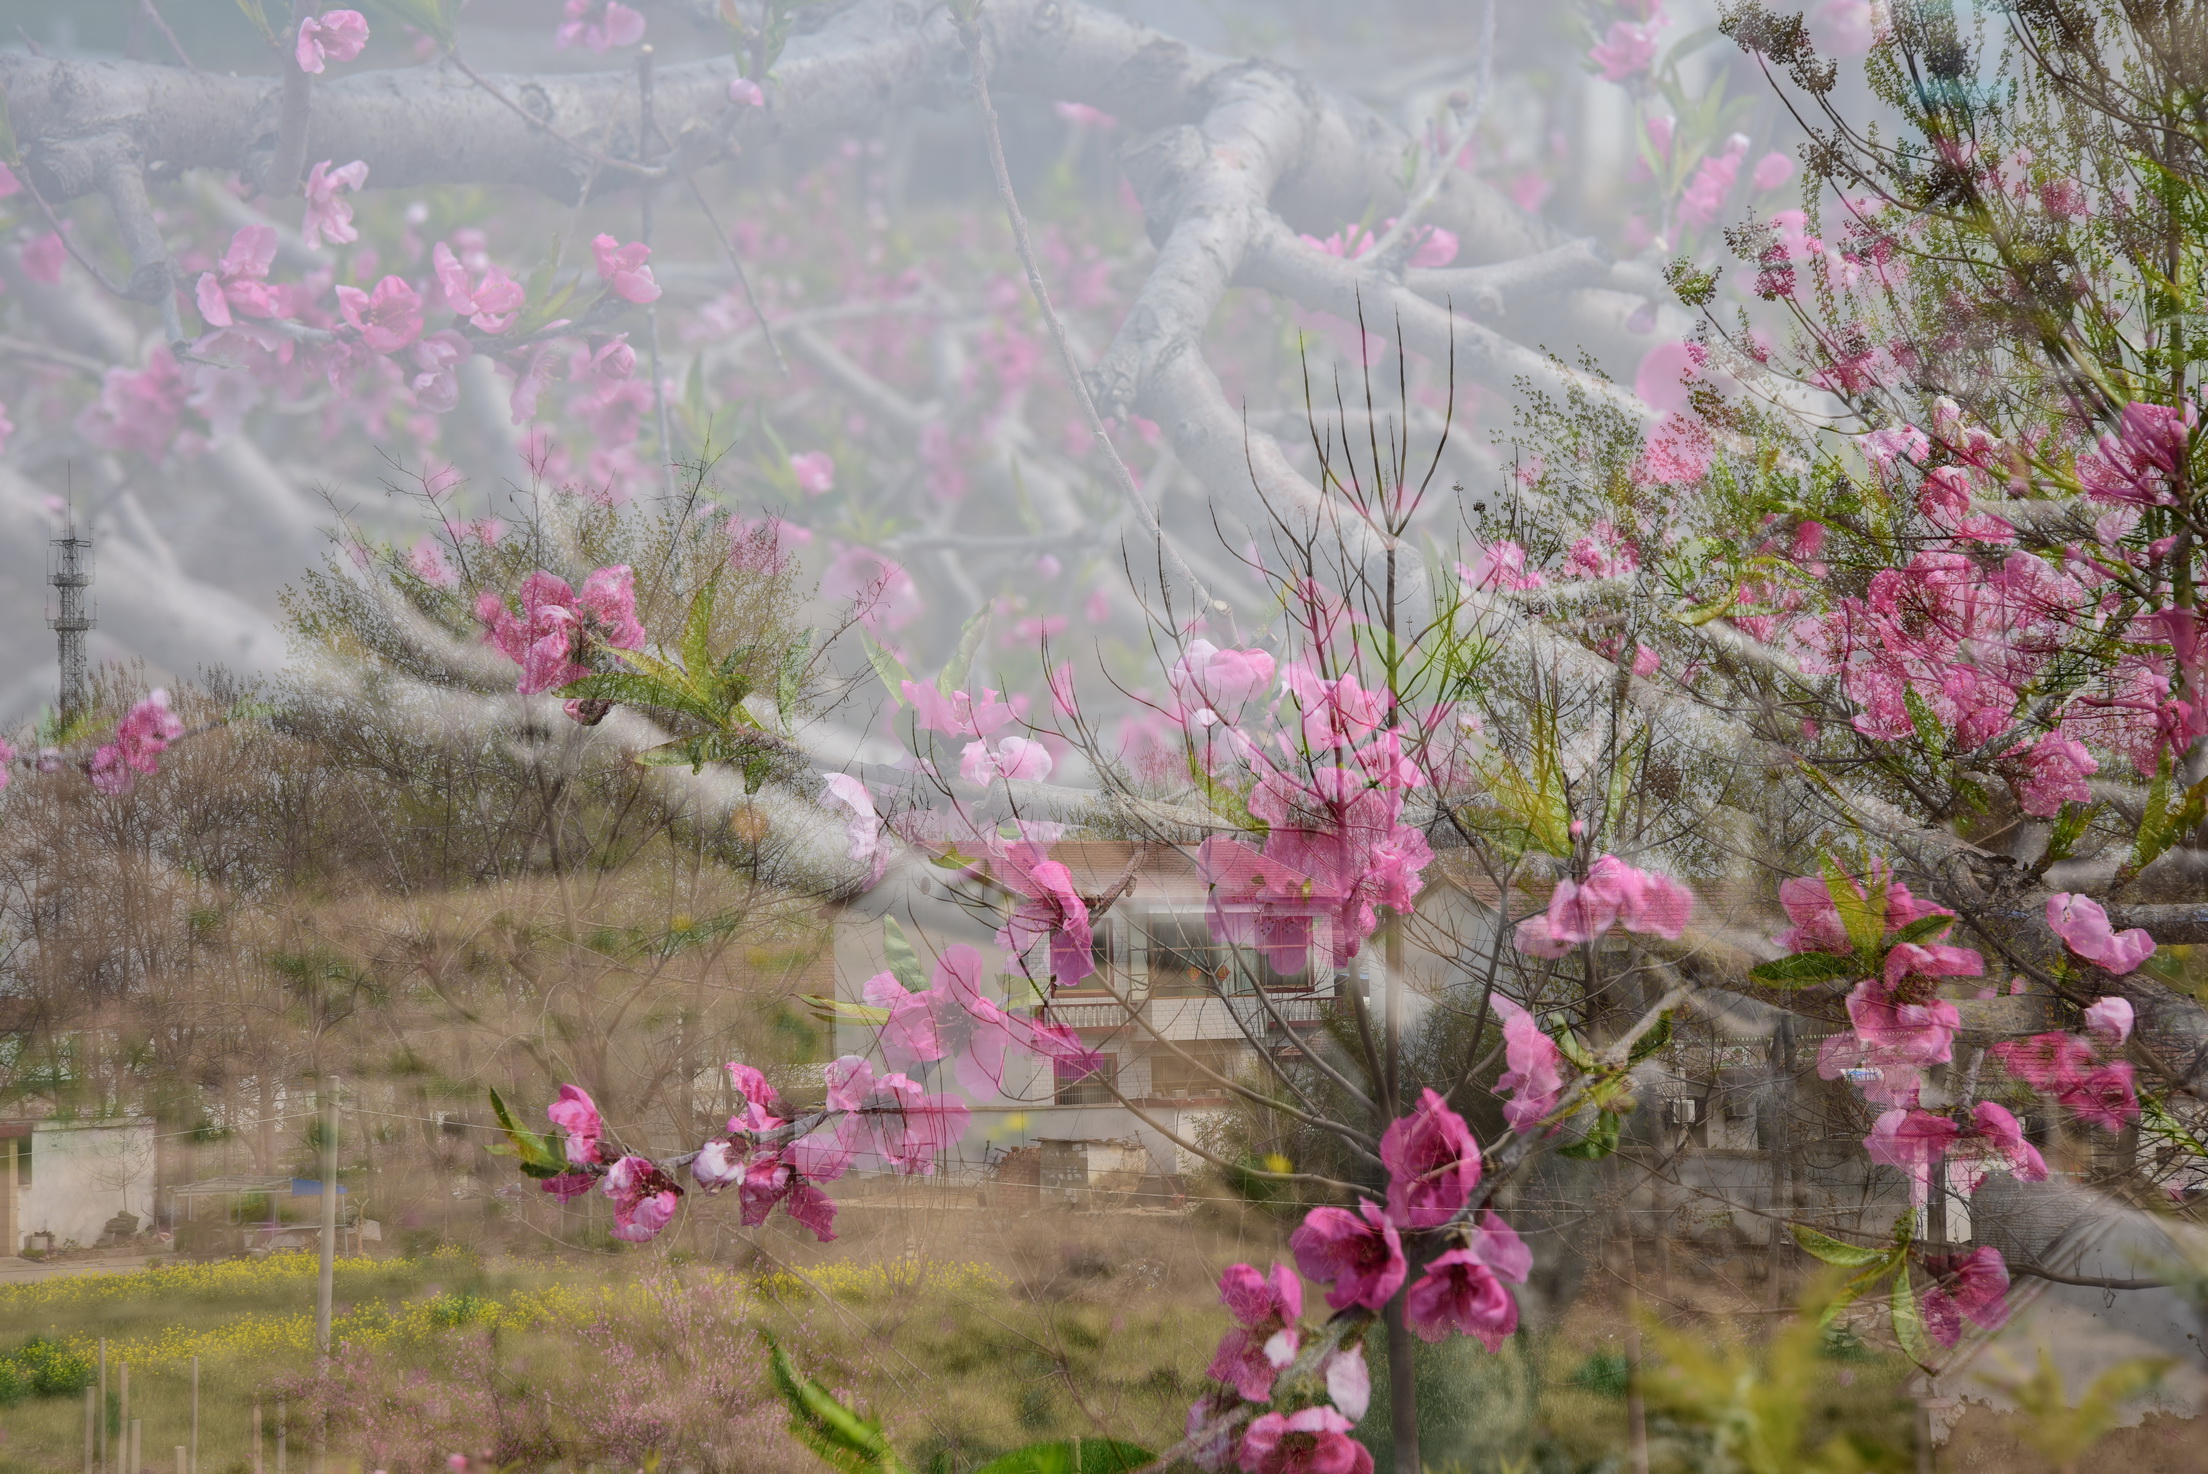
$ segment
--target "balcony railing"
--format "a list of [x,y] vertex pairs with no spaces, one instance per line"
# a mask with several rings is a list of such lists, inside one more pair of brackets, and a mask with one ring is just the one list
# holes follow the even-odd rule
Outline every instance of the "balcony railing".
[[1134,1026],[1136,1016],[1166,1037],[1194,1039],[1260,1037],[1278,1025],[1315,1026],[1347,1006],[1347,1000],[1336,996],[1295,996],[1261,999],[1254,995],[1231,995],[1227,997],[1151,999],[1130,1009],[1116,1002],[1060,1002],[1034,1008],[1032,1016],[1078,1030],[1103,1030]]

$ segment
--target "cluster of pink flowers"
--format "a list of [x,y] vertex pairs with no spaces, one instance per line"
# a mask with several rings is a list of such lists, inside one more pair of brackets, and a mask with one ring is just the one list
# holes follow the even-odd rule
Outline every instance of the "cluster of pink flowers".
[[2047,1095],[2081,1119],[2116,1133],[2139,1115],[2132,1063],[2124,1058],[2102,1058],[2102,1052],[2119,1050],[2129,1038],[2135,1020],[2132,1005],[2121,997],[2103,997],[2084,1010],[2088,1038],[2063,1032],[2051,1032],[1996,1044],[1990,1052],[2010,1074],[2033,1089]]
[[633,45],[642,40],[647,28],[646,18],[638,11],[615,0],[566,0],[563,21],[554,34],[555,46],[565,49],[579,45],[600,53]]
[[[486,639],[522,669],[516,688],[521,694],[539,694],[560,689],[592,673],[592,661],[598,650],[641,649],[646,635],[636,616],[633,574],[628,565],[614,565],[591,572],[579,592],[555,574],[540,570],[523,581],[517,612],[497,592],[485,590],[477,596],[476,616],[486,627]],[[569,716],[580,718],[575,703],[569,703]]]
[[[1289,1243],[1302,1276],[1332,1285],[1324,1298],[1331,1309],[1375,1313],[1403,1292],[1406,1318],[1418,1335],[1432,1342],[1452,1332],[1473,1336],[1494,1352],[1518,1325],[1517,1303],[1502,1281],[1524,1282],[1531,1270],[1531,1251],[1491,1209],[1475,1225],[1460,1221],[1483,1174],[1480,1150],[1466,1124],[1429,1088],[1410,1114],[1391,1123],[1381,1140],[1381,1158],[1389,1174],[1386,1207],[1361,1199],[1355,1211],[1329,1206],[1312,1209]],[[1279,1375],[1294,1363],[1304,1343],[1302,1285],[1295,1272],[1276,1264],[1265,1274],[1247,1264],[1234,1264],[1221,1275],[1220,1295],[1234,1322],[1220,1342],[1207,1374],[1222,1385],[1191,1407],[1187,1424],[1201,1468],[1218,1469],[1231,1460],[1248,1474],[1343,1474],[1372,1469],[1369,1452],[1350,1435],[1370,1405],[1370,1377],[1359,1342],[1352,1340],[1327,1354],[1317,1369],[1327,1400],[1286,1402],[1254,1416],[1237,1440],[1226,1430],[1235,1409],[1274,1401]],[[1409,1269],[1401,1236],[1440,1231],[1454,1239],[1405,1290]]]
[[[1449,265],[1457,256],[1461,245],[1455,233],[1437,226],[1420,225],[1407,232],[1414,243],[1407,265],[1415,269],[1435,269]],[[1379,236],[1360,225],[1353,224],[1323,239],[1306,234],[1300,238],[1307,245],[1338,258],[1357,259],[1369,254],[1379,243]],[[1382,233],[1395,227],[1397,219],[1390,217],[1381,224]]]
[[1290,662],[1282,678],[1294,710],[1279,710],[1283,730],[1262,743],[1225,715],[1257,695],[1273,663],[1263,651],[1205,650],[1198,641],[1176,666],[1177,722],[1207,730],[1207,717],[1216,722],[1224,747],[1253,778],[1246,802],[1251,814],[1270,828],[1261,847],[1226,835],[1210,837],[1198,848],[1198,866],[1210,889],[1208,921],[1215,936],[1232,945],[1255,947],[1281,972],[1298,972],[1321,937],[1333,966],[1346,964],[1378,926],[1380,907],[1408,916],[1433,853],[1421,829],[1401,822],[1406,792],[1428,782],[1391,724],[1392,700],[1384,690],[1366,689],[1351,673],[1328,679],[1306,661]]
[[1872,1161],[1904,1170],[1912,1182],[1912,1205],[1922,1208],[1928,1201],[1935,1167],[1947,1157],[1949,1183],[1968,1197],[1991,1171],[2002,1170],[2020,1182],[2045,1181],[2048,1170],[2039,1152],[2027,1141],[2014,1115],[1998,1103],[1982,1100],[1974,1106],[1969,1125],[1913,1107],[1891,1109],[1881,1114],[1864,1144]]
[[1629,17],[1611,21],[1600,40],[1589,50],[1588,59],[1607,82],[1620,83],[1649,70],[1657,52],[1656,32],[1670,22],[1658,0],[1625,0],[1621,7]]
[[97,748],[87,770],[91,785],[101,793],[118,794],[129,790],[137,776],[158,773],[158,758],[185,731],[181,718],[170,708],[166,691],[157,688],[143,700],[133,705],[118,725],[112,739]]
[[1098,1058],[1067,1028],[1010,1014],[982,992],[983,956],[975,947],[962,944],[946,948],[935,966],[930,989],[909,993],[891,971],[877,974],[864,985],[865,1002],[888,1011],[880,1036],[884,1057],[893,1065],[908,1068],[949,1059],[960,1087],[977,1098],[989,1099],[1001,1091],[1006,1055],[1013,1051],[1051,1059],[1071,1072],[1085,1074],[1097,1068]]
[[1583,880],[1560,879],[1545,911],[1519,922],[1513,935],[1517,949],[1542,958],[1558,958],[1620,926],[1629,931],[1675,940],[1682,934],[1693,907],[1693,894],[1673,877],[1632,867],[1608,853],[1592,861]]
[[1947,909],[1919,901],[1885,869],[1874,869],[1867,878],[1794,878],[1781,883],[1779,900],[1796,925],[1777,939],[1790,953],[1827,953],[1850,961],[1844,971],[1861,969],[1856,947],[1845,925],[1833,886],[1839,885],[1851,909],[1865,909],[1882,918],[1883,963],[1853,986],[1846,1003],[1854,1032],[1830,1036],[1820,1048],[1819,1072],[1826,1080],[1846,1076],[1860,1083],[1869,1102],[1890,1107],[1914,1107],[1920,1097],[1924,1067],[1949,1060],[1962,1016],[1954,1003],[1937,995],[1938,979],[1983,974],[1983,959],[1976,951],[1933,941],[1892,943],[1895,934],[1926,918],[1953,916]]
[[1564,1092],[1563,1053],[1530,1011],[1499,992],[1493,995],[1492,1008],[1503,1019],[1507,1069],[1500,1075],[1494,1088],[1496,1093],[1510,1092],[1513,1098],[1504,1105],[1504,1119],[1514,1132],[1531,1130],[1554,1111]]

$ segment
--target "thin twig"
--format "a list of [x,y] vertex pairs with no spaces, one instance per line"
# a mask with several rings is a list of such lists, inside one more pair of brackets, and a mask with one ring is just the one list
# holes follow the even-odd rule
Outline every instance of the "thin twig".
[[596,167],[606,167],[624,171],[646,180],[656,180],[664,177],[664,169],[605,155],[576,141],[530,113],[467,64],[455,49],[446,53],[449,59],[469,80],[530,125],[576,153]]
[[180,41],[161,15],[152,0],[140,0],[142,11],[168,43],[184,67],[195,72],[199,70],[188,54]]
[[[655,299],[645,307],[649,359],[659,452],[667,497],[672,503],[677,493],[674,465],[674,451],[661,362],[661,347]],[[655,129],[654,106],[655,51],[649,43],[639,48],[638,61],[639,109],[638,155],[641,160],[648,149]],[[640,240],[649,252],[653,236],[655,188],[649,181],[641,187]]]
[[1149,531],[1206,608],[1226,612],[1228,605],[1215,599],[1167,538],[1155,510],[1150,506],[1112,443],[1071,348],[1063,322],[1053,308],[1031,244],[1026,222],[1012,185],[1002,145],[998,121],[987,83],[987,70],[978,23],[979,0],[970,7],[954,8],[954,17],[972,69],[974,93],[979,106],[999,197],[1009,220],[1028,283],[1046,323],[1077,402],[1096,444],[1101,448],[1115,474],[1122,495],[1136,508]]
[[[298,64],[295,51],[279,42],[277,48],[283,74],[276,145],[260,182],[260,192],[288,198],[301,192],[301,176],[305,168],[312,95],[313,76]],[[294,0],[292,38],[312,13],[308,0]]]
[[684,180],[734,272],[747,304],[773,357],[779,374],[785,378],[790,376],[790,368],[781,346],[755,294],[747,272],[735,249],[732,238],[723,231],[694,177],[686,174]]
[[1485,0],[1482,19],[1479,66],[1474,96],[1436,164],[1409,199],[1395,220],[1369,253],[1378,268],[1391,273],[1399,270],[1414,248],[1412,237],[1419,217],[1436,196],[1480,122],[1491,91],[1495,27],[1495,0]]

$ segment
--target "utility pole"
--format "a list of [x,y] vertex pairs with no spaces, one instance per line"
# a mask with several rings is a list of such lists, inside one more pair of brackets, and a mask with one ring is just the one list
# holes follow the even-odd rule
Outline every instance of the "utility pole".
[[95,624],[87,606],[85,591],[92,581],[92,538],[76,529],[72,510],[61,537],[50,540],[55,553],[49,581],[56,591],[56,612],[48,622],[57,635],[59,678],[57,709],[60,723],[64,725],[83,710],[87,699],[88,671],[85,635]]

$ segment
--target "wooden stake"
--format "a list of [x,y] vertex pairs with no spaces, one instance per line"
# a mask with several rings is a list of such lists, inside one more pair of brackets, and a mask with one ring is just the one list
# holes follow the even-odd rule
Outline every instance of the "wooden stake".
[[117,1474],[137,1474],[137,1467],[133,1461],[135,1450],[130,1446],[133,1422],[130,1416],[130,1367],[128,1361],[122,1361],[119,1368],[119,1437],[117,1441]]
[[252,1474],[264,1474],[264,1455],[262,1405],[257,1392],[252,1407]]
[[288,1463],[287,1452],[288,1419],[286,1413],[286,1399],[280,1395],[277,1404],[276,1449],[276,1474],[287,1474]]
[[[134,1418],[128,1421],[128,1467],[127,1474],[144,1474],[142,1443],[143,1432],[142,1419]],[[124,1370],[127,1378],[127,1362]]]
[[95,1474],[95,1460],[97,1435],[95,1411],[97,1392],[91,1385],[85,1389],[85,1414],[84,1431],[83,1474]]
[[189,1460],[186,1474],[199,1474],[200,1396],[200,1359],[195,1354],[191,1361],[191,1390]]
[[99,1404],[98,1431],[98,1462],[103,1474],[109,1463],[108,1438],[108,1388],[107,1343],[106,1338],[101,1338],[99,1345],[98,1392]]

